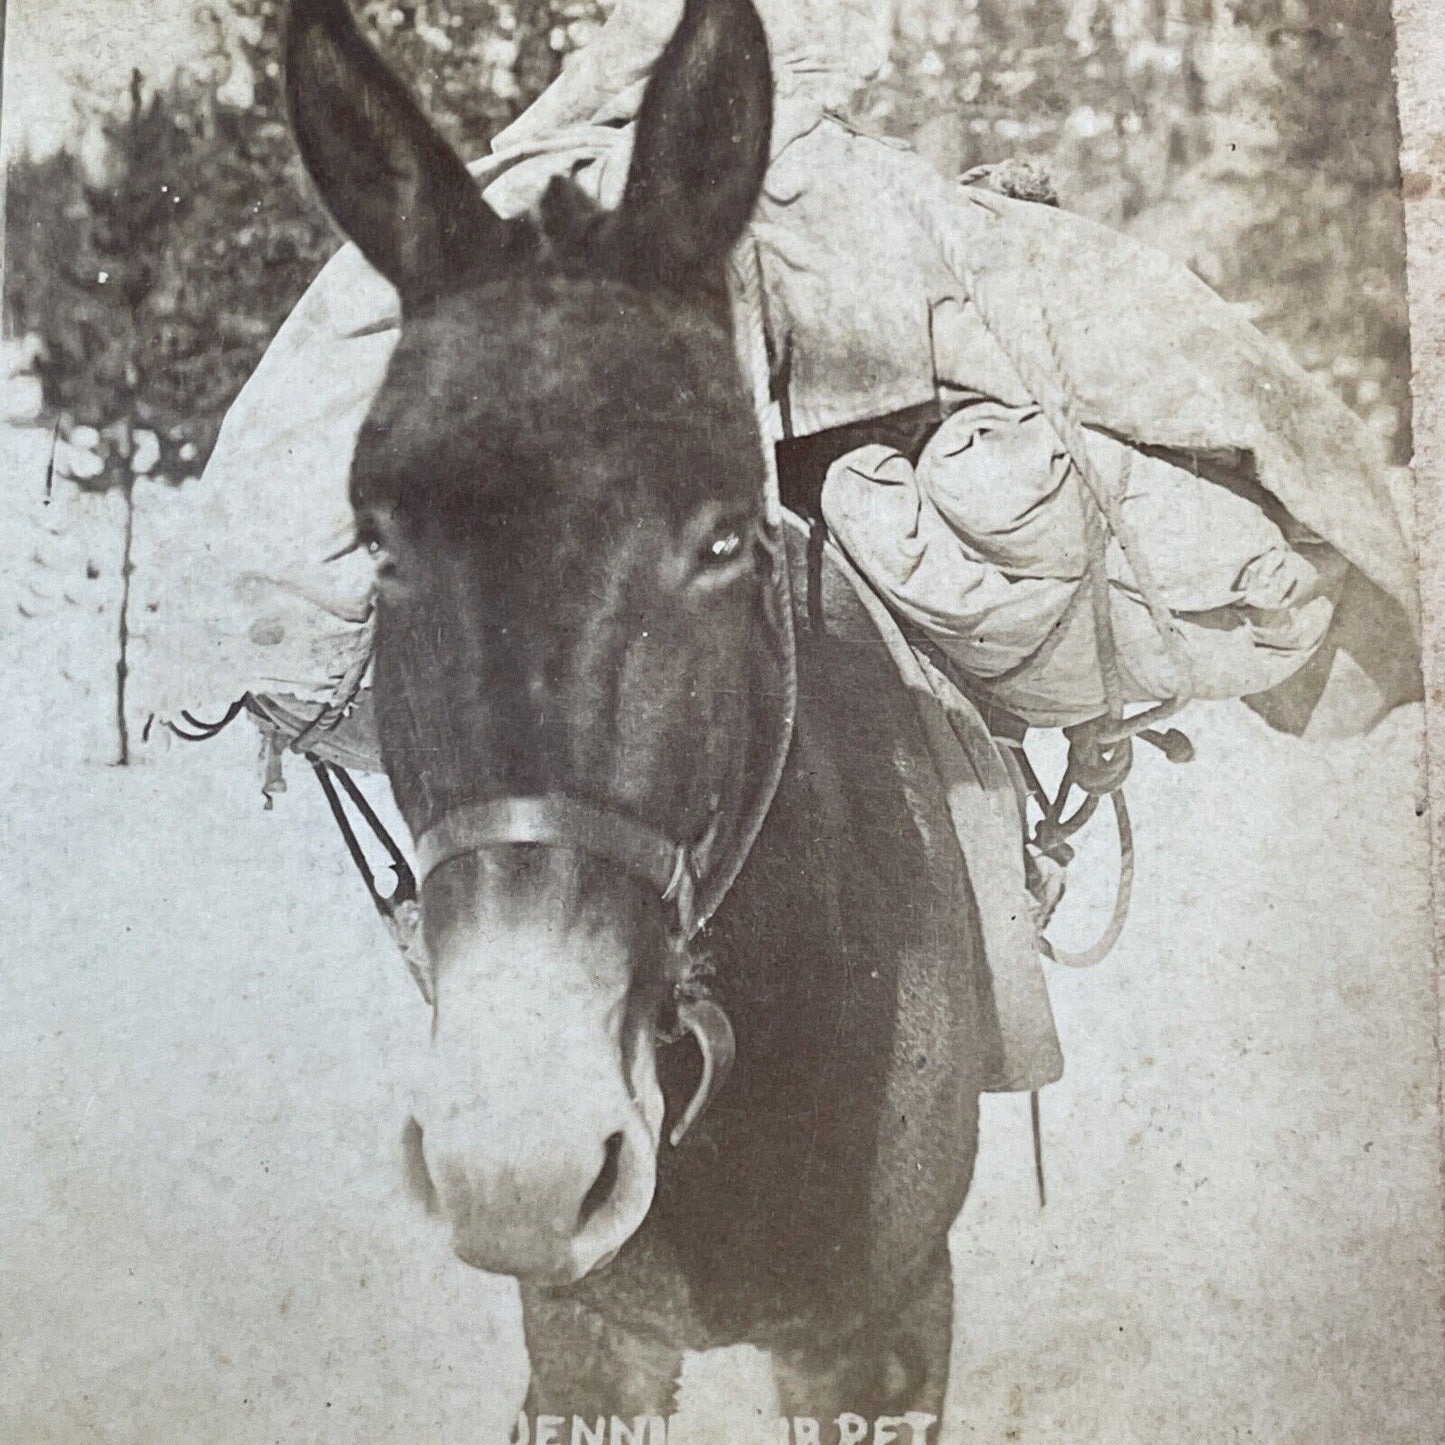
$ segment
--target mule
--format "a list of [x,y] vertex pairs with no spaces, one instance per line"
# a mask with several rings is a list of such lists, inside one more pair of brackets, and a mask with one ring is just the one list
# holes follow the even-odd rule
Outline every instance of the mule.
[[332,217],[401,296],[401,336],[355,449],[350,490],[358,531],[378,560],[373,695],[385,770],[422,862],[420,901],[434,1022],[409,1128],[417,1177],[467,1264],[519,1278],[532,1375],[527,1410],[570,1416],[668,1414],[684,1351],[750,1342],[768,1350],[788,1415],[942,1413],[954,1293],[947,1237],[972,1175],[990,1003],[969,896],[937,780],[904,756],[912,705],[885,659],[847,624],[847,596],[767,514],[765,454],[730,328],[725,267],[755,208],[769,154],[771,79],[764,31],[748,0],[691,0],[646,89],[621,205],[603,212],[568,180],[553,181],[530,217],[503,221],[337,0],[294,0],[287,50],[288,99],[300,153]]

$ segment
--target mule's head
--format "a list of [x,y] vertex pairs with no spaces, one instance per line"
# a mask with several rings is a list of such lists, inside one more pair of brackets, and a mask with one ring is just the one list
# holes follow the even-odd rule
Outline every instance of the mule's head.
[[498,1272],[566,1282],[609,1259],[640,1224],[652,1201],[664,1113],[654,1043],[678,970],[676,888],[663,900],[668,844],[712,843],[736,825],[748,779],[760,772],[758,707],[779,705],[756,674],[775,556],[764,516],[763,453],[726,318],[724,266],[757,198],[768,150],[771,90],[764,35],[748,0],[691,0],[645,94],[622,205],[604,214],[568,181],[553,181],[534,217],[504,222],[486,205],[466,170],[355,28],[343,0],[295,0],[288,46],[288,93],[304,160],[335,219],[402,297],[401,337],[354,454],[351,488],[358,529],[379,556],[374,695],[387,772],[425,862],[421,907],[435,995],[432,1045],[415,1109],[424,1167],[464,1260]]

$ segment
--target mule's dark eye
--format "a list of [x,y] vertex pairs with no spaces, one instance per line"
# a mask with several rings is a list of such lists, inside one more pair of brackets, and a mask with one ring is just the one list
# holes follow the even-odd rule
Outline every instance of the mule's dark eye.
[[694,518],[683,538],[677,556],[683,567],[681,582],[707,592],[725,588],[745,574],[750,565],[749,540],[756,526],[750,515],[739,512],[727,513],[721,506],[709,506]]
[[710,531],[696,549],[693,567],[693,585],[709,591],[728,586],[743,575],[748,565],[748,550],[746,544],[746,529],[742,526],[726,526]]
[[702,565],[711,567],[724,566],[736,560],[742,554],[743,540],[740,530],[729,530],[713,536],[705,545],[699,560]]
[[374,566],[377,585],[382,592],[394,596],[401,592],[398,568],[394,557],[377,529],[368,526],[358,531],[357,543],[364,548],[370,557]]

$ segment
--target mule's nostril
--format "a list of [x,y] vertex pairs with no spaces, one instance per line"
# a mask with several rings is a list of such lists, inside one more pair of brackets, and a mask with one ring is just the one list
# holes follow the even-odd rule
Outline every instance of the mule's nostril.
[[579,1232],[607,1202],[617,1183],[624,1137],[620,1131],[609,1136],[604,1145],[604,1163],[583,1200],[579,1215],[578,1226]]

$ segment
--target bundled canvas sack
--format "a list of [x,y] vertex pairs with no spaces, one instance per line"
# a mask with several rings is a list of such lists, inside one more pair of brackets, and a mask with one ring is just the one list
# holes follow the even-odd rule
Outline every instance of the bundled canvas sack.
[[[1098,716],[1107,706],[1095,612],[1090,604],[1088,490],[1055,432],[1038,409],[978,400],[955,411],[931,437],[915,465],[892,448],[873,444],[849,452],[831,466],[822,496],[823,514],[844,548],[899,615],[927,637],[993,702],[1035,727],[1067,726]],[[1295,674],[1319,648],[1332,620],[1346,568],[1338,554],[1283,516],[1275,521],[1262,506],[1163,457],[1139,453],[1105,434],[1090,431],[1086,441],[1102,475],[1119,479],[1121,511],[1136,544],[1148,558],[1158,599],[1171,612],[1192,698],[1230,698],[1265,692]],[[1118,540],[1108,539],[1100,559],[1108,581],[1111,635],[1124,703],[1164,702],[1176,696],[1181,680]]]

